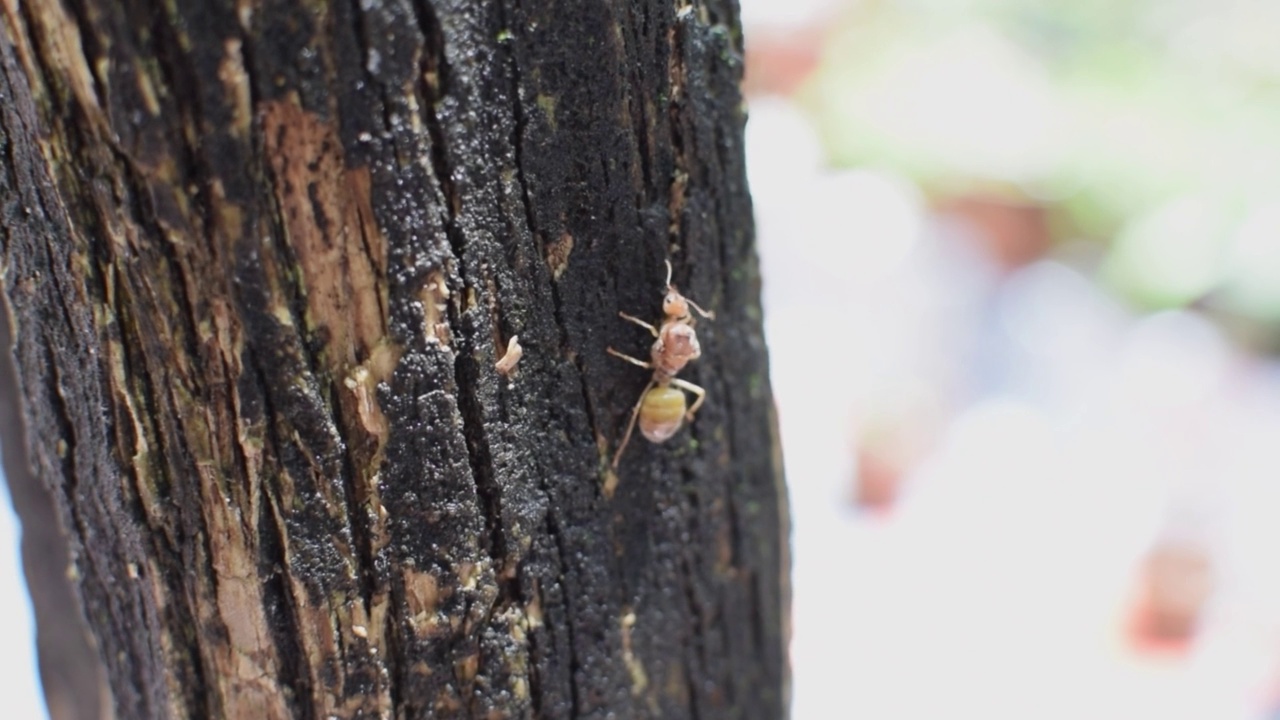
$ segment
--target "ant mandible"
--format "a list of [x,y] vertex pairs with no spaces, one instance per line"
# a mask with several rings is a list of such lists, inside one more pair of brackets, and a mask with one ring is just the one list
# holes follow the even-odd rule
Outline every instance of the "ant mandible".
[[[671,282],[672,267],[669,259],[666,263],[667,275],[663,309],[665,317],[660,326],[656,327],[634,316],[619,311],[619,316],[648,330],[655,338],[648,362],[626,355],[608,346],[607,353],[633,364],[653,371],[653,375],[633,409],[627,430],[611,464],[616,469],[638,421],[641,432],[650,442],[661,443],[673,436],[686,420],[690,422],[706,398],[706,391],[699,386],[675,377],[687,363],[700,357],[701,352],[690,308],[706,319],[714,319],[714,313],[703,309],[680,293]],[[683,390],[697,396],[692,406],[687,407]]]

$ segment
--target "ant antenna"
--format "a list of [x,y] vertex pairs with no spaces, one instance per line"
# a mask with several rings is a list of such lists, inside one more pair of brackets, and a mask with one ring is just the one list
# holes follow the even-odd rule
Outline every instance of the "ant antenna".
[[685,298],[685,302],[703,317],[710,320],[715,320],[715,315],[714,311],[709,311],[702,308],[690,299]]

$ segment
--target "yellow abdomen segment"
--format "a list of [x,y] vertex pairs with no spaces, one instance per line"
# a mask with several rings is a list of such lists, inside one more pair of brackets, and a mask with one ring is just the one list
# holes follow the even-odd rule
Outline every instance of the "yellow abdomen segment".
[[686,409],[686,399],[684,393],[677,389],[669,387],[655,387],[647,392],[642,402],[639,415],[639,425],[642,433],[650,442],[659,443],[671,438],[681,427]]

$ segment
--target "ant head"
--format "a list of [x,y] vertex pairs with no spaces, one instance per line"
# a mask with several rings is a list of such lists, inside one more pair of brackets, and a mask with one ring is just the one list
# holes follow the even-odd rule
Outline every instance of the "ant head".
[[663,313],[669,317],[676,318],[688,317],[689,313],[688,304],[685,298],[672,286],[668,286],[666,295],[663,300]]

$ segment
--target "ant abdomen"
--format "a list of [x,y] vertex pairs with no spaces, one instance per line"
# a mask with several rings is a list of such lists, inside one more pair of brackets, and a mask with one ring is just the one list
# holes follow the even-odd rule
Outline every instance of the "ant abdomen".
[[639,424],[641,432],[645,438],[654,443],[661,443],[671,438],[681,428],[686,412],[686,399],[683,392],[671,386],[655,386],[644,395],[639,412]]

